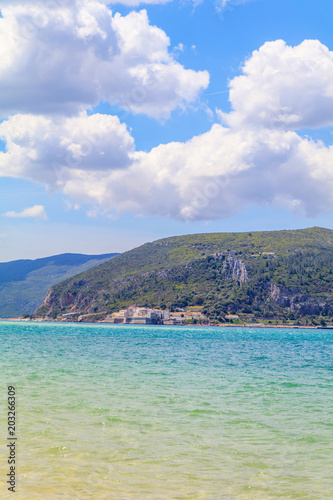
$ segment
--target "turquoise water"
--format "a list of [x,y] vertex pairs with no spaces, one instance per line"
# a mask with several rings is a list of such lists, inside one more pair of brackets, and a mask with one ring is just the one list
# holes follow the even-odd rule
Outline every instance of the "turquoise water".
[[[333,458],[332,449],[333,427],[333,331],[303,330],[118,326],[3,322],[0,326],[1,420],[0,467],[1,479],[0,488],[1,498],[28,499],[91,499],[134,500],[210,499],[239,500],[298,499],[320,500],[333,498]],[[16,385],[18,401],[18,456],[19,464],[17,494],[7,493],[4,477],[7,472],[6,455],[6,385]]]

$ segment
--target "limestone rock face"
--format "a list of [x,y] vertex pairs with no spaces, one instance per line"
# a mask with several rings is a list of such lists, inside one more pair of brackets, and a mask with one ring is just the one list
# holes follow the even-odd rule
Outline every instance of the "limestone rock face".
[[223,271],[226,276],[232,279],[241,282],[239,283],[244,283],[248,281],[248,272],[246,267],[244,263],[240,260],[230,255],[226,258],[225,254],[221,252],[213,253],[214,260],[224,261],[223,267]]
[[332,314],[332,309],[333,311],[332,305],[327,303],[323,301],[319,301],[310,296],[306,295],[300,295],[293,298],[291,302],[291,305],[290,309],[295,312],[302,314],[310,315],[327,314]]
[[270,291],[270,297],[279,305],[290,309],[291,311],[306,315],[316,315],[324,313],[327,314],[332,314],[333,308],[332,304],[331,304],[326,301],[313,298],[311,295],[302,293],[297,287],[286,287],[278,286],[273,283],[269,283]]
[[292,299],[295,295],[299,293],[299,289],[296,287],[284,287],[278,286],[273,283],[269,283],[270,289],[270,295],[273,300],[279,305],[280,305],[284,307],[290,307]]
[[241,283],[245,283],[248,279],[248,273],[245,265],[242,261],[237,259],[238,258],[230,257],[228,259],[229,267],[231,268],[232,272],[232,279],[237,280]]

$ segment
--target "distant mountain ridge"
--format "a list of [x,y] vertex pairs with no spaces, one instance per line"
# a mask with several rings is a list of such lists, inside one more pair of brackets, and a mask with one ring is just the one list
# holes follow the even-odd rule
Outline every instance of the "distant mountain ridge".
[[333,230],[315,227],[301,230],[230,233],[199,234],[167,238],[143,245],[52,287],[42,305],[35,313],[35,317],[62,320],[70,313],[71,321],[90,314],[89,321],[100,320],[112,312],[132,304],[145,307],[180,308],[199,306],[210,321],[223,322],[228,315],[236,314],[248,322],[260,320],[279,321],[285,320],[310,322],[330,318],[333,322]]
[[18,260],[4,263],[0,263],[0,317],[4,318],[13,317],[18,317],[25,314],[31,314],[42,302],[48,289],[52,286],[66,279],[114,257],[119,254],[115,253],[96,255],[88,255],[68,253],[34,260]]

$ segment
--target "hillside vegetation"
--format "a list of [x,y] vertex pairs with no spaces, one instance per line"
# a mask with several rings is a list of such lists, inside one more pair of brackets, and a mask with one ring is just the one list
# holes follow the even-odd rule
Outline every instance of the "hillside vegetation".
[[243,233],[220,233],[191,235],[168,238],[148,243],[54,286],[49,292],[41,307],[36,311],[35,316],[51,319],[62,319],[65,314],[71,313],[74,320],[76,315],[91,314],[91,320],[101,319],[107,314],[134,303],[140,306],[170,308],[174,310],[191,306],[201,306],[209,321],[224,322],[226,314],[237,314],[247,321],[256,321],[261,318],[271,321],[326,322],[333,314],[333,230],[315,227],[302,230]]
[[20,260],[4,263],[0,263],[0,318],[18,317],[24,315],[32,314],[42,303],[48,290],[51,286],[90,268],[107,260],[119,254],[90,255],[74,254],[64,254],[33,260]]

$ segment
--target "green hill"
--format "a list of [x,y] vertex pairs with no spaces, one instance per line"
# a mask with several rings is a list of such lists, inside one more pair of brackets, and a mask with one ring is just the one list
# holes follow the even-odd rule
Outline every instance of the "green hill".
[[55,256],[33,260],[20,260],[4,263],[0,263],[0,318],[17,317],[27,314],[32,314],[36,308],[40,306],[44,299],[47,291],[51,286],[90,268],[119,254],[90,255],[74,254],[64,254]]
[[322,322],[333,316],[333,230],[315,227],[302,230],[243,233],[220,233],[191,235],[168,238],[148,243],[54,286],[49,292],[42,306],[36,311],[35,316],[53,319],[62,319],[64,314],[73,313],[72,319],[81,314],[95,314],[96,320],[122,307],[135,303],[139,306],[183,308],[199,305],[210,320],[222,322],[227,313],[236,313],[247,321],[263,318],[268,321],[288,320],[297,321],[303,320],[316,322],[320,318]]

